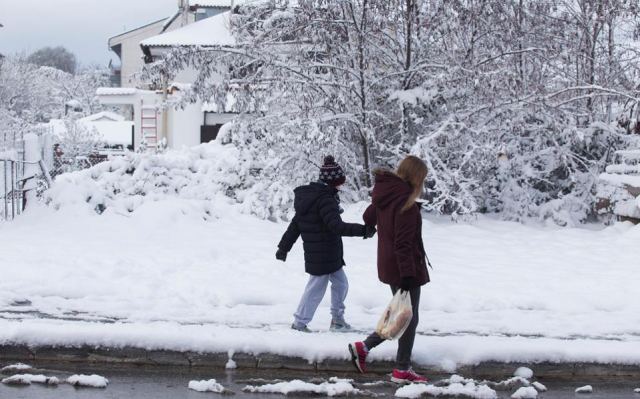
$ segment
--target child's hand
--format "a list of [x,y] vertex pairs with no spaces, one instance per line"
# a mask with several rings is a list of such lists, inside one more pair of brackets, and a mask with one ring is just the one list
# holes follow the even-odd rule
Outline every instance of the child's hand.
[[280,249],[278,249],[275,256],[277,260],[281,260],[281,261],[285,262],[287,257],[287,252],[284,251]]
[[365,234],[363,237],[363,239],[371,238],[375,235],[377,231],[375,227],[376,226],[366,225],[365,228]]

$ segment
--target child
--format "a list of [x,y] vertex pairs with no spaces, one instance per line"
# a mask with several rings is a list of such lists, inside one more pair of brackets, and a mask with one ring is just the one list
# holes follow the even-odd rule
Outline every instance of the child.
[[372,237],[376,231],[374,227],[357,224],[344,223],[340,217],[341,209],[339,205],[338,189],[346,180],[343,169],[337,164],[332,156],[326,156],[320,171],[319,180],[295,189],[294,209],[295,215],[279,243],[275,258],[285,262],[288,253],[300,235],[302,236],[305,261],[305,271],[311,275],[294,316],[292,329],[304,332],[311,332],[307,327],[324,295],[329,281],[331,282],[331,307],[332,321],[330,327],[331,331],[347,331],[352,327],[344,320],[345,300],[348,289],[348,281],[344,269],[342,236],[360,236],[366,238]]

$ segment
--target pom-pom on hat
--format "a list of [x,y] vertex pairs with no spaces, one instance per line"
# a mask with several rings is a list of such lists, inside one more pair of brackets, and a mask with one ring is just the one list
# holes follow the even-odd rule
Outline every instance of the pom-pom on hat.
[[341,185],[345,183],[346,179],[344,172],[341,166],[337,164],[333,156],[329,155],[324,158],[323,166],[320,169],[319,180],[331,186],[336,187]]

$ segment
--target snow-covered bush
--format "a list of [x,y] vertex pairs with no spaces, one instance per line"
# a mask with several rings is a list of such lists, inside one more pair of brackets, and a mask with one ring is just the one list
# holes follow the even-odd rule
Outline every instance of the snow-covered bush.
[[[168,201],[175,211],[206,219],[217,218],[216,201],[239,202],[245,211],[266,218],[286,218],[292,199],[292,187],[278,182],[263,182],[255,171],[258,166],[244,153],[231,145],[222,145],[216,141],[187,149],[167,151],[163,153],[129,153],[121,157],[116,157],[87,169],[60,175],[51,189],[46,192],[45,202],[56,209],[78,207],[99,213],[110,212],[127,215],[145,206],[151,206],[158,201]],[[274,204],[270,209],[263,204]]]

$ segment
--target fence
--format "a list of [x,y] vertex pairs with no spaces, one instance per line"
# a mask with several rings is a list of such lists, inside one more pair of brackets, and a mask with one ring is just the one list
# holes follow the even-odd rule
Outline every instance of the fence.
[[22,213],[26,205],[36,201],[38,189],[42,185],[49,187],[52,183],[48,170],[40,154],[40,147],[37,136],[33,135],[25,138],[21,151],[11,151],[0,153],[0,207],[0,220],[9,221]]

